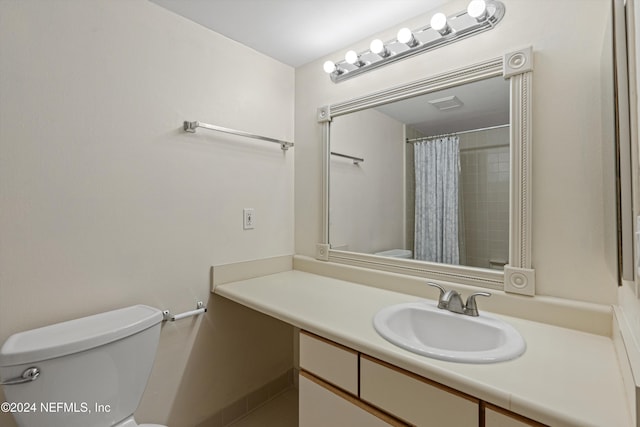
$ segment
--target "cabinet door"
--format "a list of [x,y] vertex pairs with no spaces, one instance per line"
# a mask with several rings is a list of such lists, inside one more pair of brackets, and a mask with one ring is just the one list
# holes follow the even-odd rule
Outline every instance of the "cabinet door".
[[358,352],[330,341],[303,331],[300,332],[300,367],[305,370],[321,378],[325,381],[341,388],[356,396],[358,395]]
[[361,399],[405,421],[418,426],[451,427],[479,427],[480,411],[479,400],[466,395],[402,370],[393,366],[362,355],[360,365],[360,395]]
[[485,404],[484,415],[485,413],[485,427],[543,427],[544,425],[501,408],[495,407],[491,405]]
[[401,427],[406,425],[395,420],[364,404],[353,397],[305,372],[301,371],[299,378],[299,427],[390,427]]

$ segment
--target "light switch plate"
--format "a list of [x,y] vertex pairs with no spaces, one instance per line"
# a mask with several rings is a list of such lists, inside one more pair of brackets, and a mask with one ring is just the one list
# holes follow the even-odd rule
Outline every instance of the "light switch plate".
[[243,229],[245,230],[254,229],[255,227],[255,209],[253,208],[244,208],[243,211]]

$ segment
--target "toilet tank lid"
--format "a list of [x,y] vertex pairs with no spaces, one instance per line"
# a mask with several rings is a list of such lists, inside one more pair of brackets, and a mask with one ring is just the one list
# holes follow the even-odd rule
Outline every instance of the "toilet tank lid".
[[0,366],[10,366],[41,361],[63,356],[94,348],[129,336],[153,326],[162,321],[162,311],[158,309],[144,305],[137,305],[128,307],[55,324],[14,334],[7,339],[0,350]]

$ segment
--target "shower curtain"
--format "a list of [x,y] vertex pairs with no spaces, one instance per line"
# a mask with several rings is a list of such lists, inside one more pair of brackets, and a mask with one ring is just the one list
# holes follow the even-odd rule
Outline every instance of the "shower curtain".
[[459,232],[459,197],[458,184],[460,172],[460,161],[459,140],[458,136],[449,136],[420,141],[414,144],[415,186],[415,225],[414,248],[415,259],[456,265],[460,263]]

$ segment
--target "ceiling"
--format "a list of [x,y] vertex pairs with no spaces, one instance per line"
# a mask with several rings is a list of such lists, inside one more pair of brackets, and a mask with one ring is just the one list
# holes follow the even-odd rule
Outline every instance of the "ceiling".
[[[409,125],[426,136],[470,130],[501,125],[509,123],[510,88],[509,81],[499,76],[435,92],[376,107],[377,110],[401,122]],[[462,103],[461,107],[448,109],[442,111],[429,103],[447,97],[456,96]]]
[[[300,66],[337,51],[414,17],[433,11],[450,0],[148,0],[158,5],[277,60],[293,67]],[[379,107],[378,110],[428,135],[460,131],[508,123],[509,91],[502,77],[466,85]],[[464,104],[461,108],[439,111],[427,101],[453,95],[457,96]]]
[[428,12],[447,2],[447,0],[149,0],[159,5],[225,36],[288,65],[296,67],[306,64],[414,17]]

